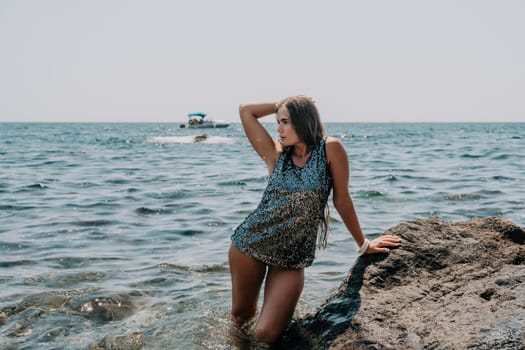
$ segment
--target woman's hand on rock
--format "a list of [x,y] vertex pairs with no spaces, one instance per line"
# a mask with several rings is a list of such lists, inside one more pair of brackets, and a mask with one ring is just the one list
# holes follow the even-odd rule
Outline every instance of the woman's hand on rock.
[[399,237],[392,235],[384,235],[370,241],[369,245],[366,251],[367,254],[384,253],[388,253],[390,250],[390,248],[396,248],[400,246],[400,241]]

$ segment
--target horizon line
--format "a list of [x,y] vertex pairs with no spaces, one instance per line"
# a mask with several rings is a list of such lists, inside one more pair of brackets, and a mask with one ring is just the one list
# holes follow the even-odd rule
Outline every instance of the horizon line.
[[[516,124],[525,123],[525,121],[322,121],[323,124],[347,123],[360,124],[420,124],[471,124],[469,123],[478,124]],[[60,124],[58,123],[67,124],[156,124],[187,124],[182,121],[0,121],[0,124],[12,123],[13,124]],[[240,121],[225,121],[231,124],[241,124]],[[262,124],[274,123],[269,121],[265,123],[263,120]]]

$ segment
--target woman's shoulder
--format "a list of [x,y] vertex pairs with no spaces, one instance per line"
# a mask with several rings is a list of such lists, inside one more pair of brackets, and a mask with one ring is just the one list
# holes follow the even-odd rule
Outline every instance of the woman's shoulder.
[[337,138],[332,136],[326,136],[325,135],[324,140],[326,144],[337,142],[339,142],[341,141]]
[[335,137],[327,136],[325,139],[325,145],[327,157],[329,161],[336,158],[340,156],[345,156],[346,158],[346,151],[342,143],[339,139]]
[[337,138],[336,137],[328,136],[324,138],[327,150],[330,148],[331,149],[336,149],[343,148],[342,142]]

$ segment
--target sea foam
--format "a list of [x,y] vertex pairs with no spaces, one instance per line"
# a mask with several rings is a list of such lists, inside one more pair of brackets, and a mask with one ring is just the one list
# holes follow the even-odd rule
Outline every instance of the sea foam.
[[152,143],[164,144],[173,143],[181,144],[194,143],[219,144],[232,144],[236,142],[233,138],[221,136],[210,136],[206,134],[199,134],[197,135],[175,136],[155,136],[147,138],[145,142]]

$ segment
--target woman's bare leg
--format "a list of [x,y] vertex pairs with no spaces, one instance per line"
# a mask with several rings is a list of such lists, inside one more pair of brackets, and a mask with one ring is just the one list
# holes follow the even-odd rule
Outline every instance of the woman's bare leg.
[[267,275],[264,296],[264,300],[259,319],[256,325],[255,335],[257,339],[266,343],[273,343],[278,340],[292,319],[294,311],[301,294],[304,284],[304,269],[283,269],[275,267],[270,267]]
[[246,255],[237,249],[235,246],[231,245],[229,251],[229,261],[232,284],[232,304],[231,317],[233,322],[239,326],[250,320],[256,313],[258,300],[260,289],[266,273],[266,265]]

